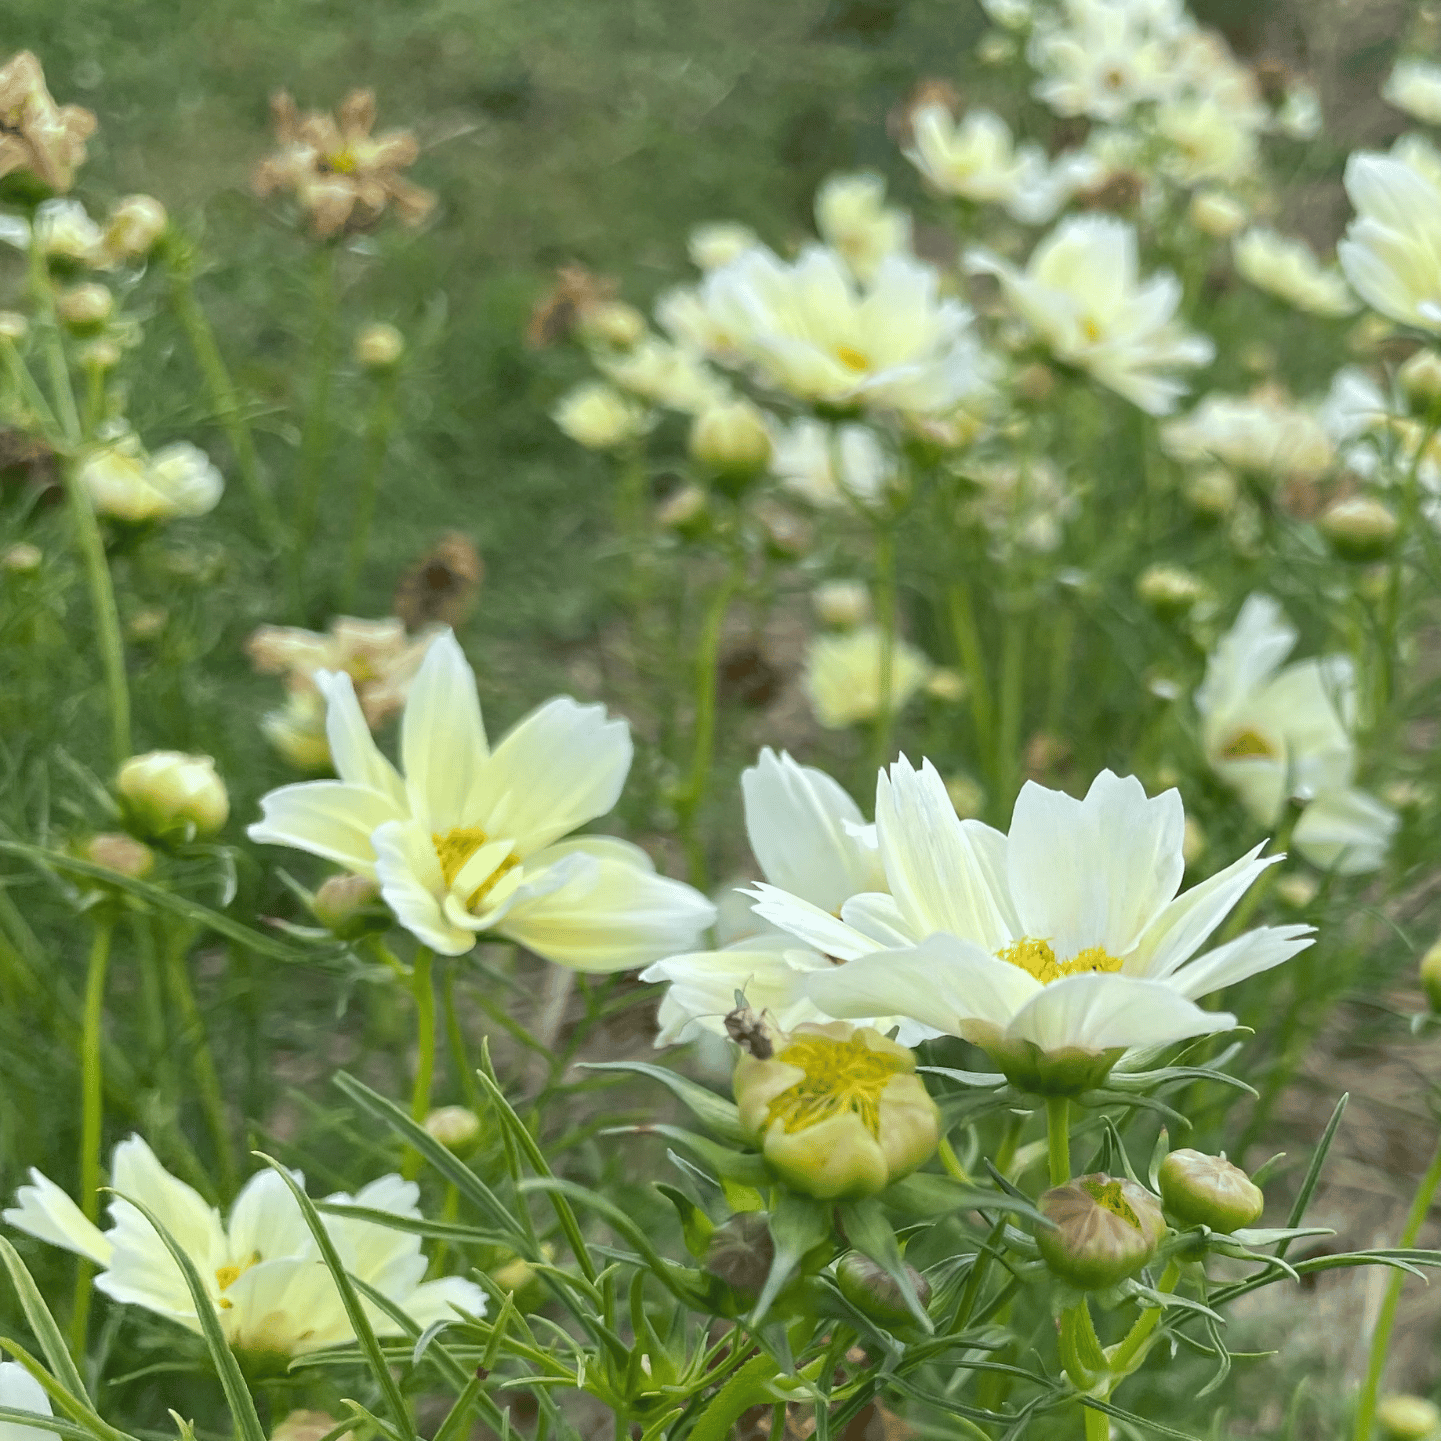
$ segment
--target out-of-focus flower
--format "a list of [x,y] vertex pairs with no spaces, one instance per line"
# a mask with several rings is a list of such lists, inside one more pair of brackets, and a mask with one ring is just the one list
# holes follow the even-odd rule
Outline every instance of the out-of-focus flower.
[[871,617],[871,603],[869,590],[863,582],[852,580],[835,580],[826,582],[816,588],[812,595],[812,603],[817,616],[824,624],[844,628],[852,628],[862,624]]
[[16,574],[29,574],[39,570],[44,560],[42,551],[31,542],[15,542],[0,552],[0,569]]
[[645,317],[633,306],[620,300],[604,299],[582,310],[577,317],[577,327],[582,339],[589,345],[618,350],[628,350],[646,337],[647,329]]
[[446,533],[404,573],[397,585],[392,604],[393,612],[414,632],[431,625],[458,627],[474,610],[484,572],[483,561],[473,541],[463,532],[451,531]]
[[1382,1398],[1377,1407],[1376,1418],[1389,1441],[1430,1441],[1441,1429],[1441,1408],[1428,1399],[1408,1394],[1393,1394]]
[[1319,94],[1313,85],[1302,83],[1295,85],[1289,90],[1274,117],[1274,128],[1289,139],[1304,142],[1315,139],[1322,131],[1323,117]]
[[578,328],[582,317],[597,306],[610,302],[617,288],[617,281],[596,275],[581,264],[559,266],[553,287],[535,303],[526,328],[527,343],[537,348],[542,348],[570,337]]
[[1413,57],[1398,60],[1381,92],[1382,98],[1391,105],[1430,125],[1441,125],[1441,67],[1430,61]]
[[111,263],[102,231],[91,218],[81,202],[70,199],[50,199],[41,203],[35,210],[33,224],[16,215],[0,215],[0,240],[24,251],[34,243],[51,269],[61,274],[71,274],[82,269],[104,268]]
[[11,57],[0,70],[0,179],[20,172],[34,178],[44,190],[61,194],[71,188],[76,170],[86,157],[85,141],[97,127],[94,113],[75,105],[58,106],[48,91],[40,62],[31,51],[21,51]]
[[1402,136],[1387,154],[1357,152],[1348,159],[1344,176],[1346,191],[1357,212],[1338,247],[1338,257],[1349,283],[1368,304],[1389,319],[1441,333],[1441,252],[1434,240],[1441,227],[1441,155],[1420,136]]
[[1203,189],[1193,195],[1187,210],[1189,221],[1203,233],[1218,239],[1232,238],[1247,222],[1248,211],[1237,199],[1221,190]]
[[[874,719],[881,710],[883,638],[880,628],[871,624],[847,632],[822,635],[812,640],[806,655],[804,686],[817,720],[827,729],[843,728]],[[917,649],[897,636],[891,649],[890,662],[889,709],[898,713],[924,684],[932,668],[928,659]]]
[[103,238],[104,251],[112,261],[140,260],[148,256],[168,228],[168,216],[162,202],[147,194],[134,194],[122,198],[112,209],[106,223]]
[[157,839],[179,834],[188,836],[212,834],[223,827],[229,815],[229,797],[212,757],[171,751],[154,751],[126,759],[117,773],[116,787],[132,821],[143,833]]
[[115,302],[112,292],[103,284],[88,282],[66,288],[56,296],[55,307],[58,318],[77,335],[92,334],[114,314]]
[[874,429],[857,424],[835,426],[801,417],[773,435],[771,469],[784,488],[821,508],[843,507],[853,500],[870,506],[880,500],[895,469]]
[[356,334],[353,347],[353,353],[356,363],[366,370],[383,371],[391,369],[398,364],[405,351],[405,338],[396,326],[383,322],[370,322],[361,327]]
[[1233,183],[1250,177],[1258,167],[1259,151],[1256,133],[1243,109],[1239,112],[1219,98],[1207,96],[1182,98],[1158,107],[1155,118],[1156,130],[1170,146],[1161,164],[1183,185],[1211,182]]
[[1364,563],[1377,560],[1389,552],[1399,531],[1399,521],[1394,511],[1373,496],[1355,495],[1335,501],[1323,511],[1317,522],[1318,528],[1337,554],[1345,559]]
[[1171,373],[1178,368],[1208,364],[1215,351],[1210,339],[1184,329],[1176,319],[1182,289],[1175,276],[1165,271],[1140,281],[1134,227],[1107,216],[1083,216],[1066,219],[1036,247],[1024,272],[984,250],[970,253],[970,268],[998,276],[1010,303],[1059,360],[1075,365],[1151,414],[1168,414],[1185,388]]
[[[250,1178],[234,1201],[226,1221],[187,1184],[165,1171],[143,1139],[133,1135],[115,1148],[111,1170],[116,1197],[109,1203],[110,1229],[102,1233],[58,1186],[34,1168],[4,1221],[37,1238],[80,1254],[100,1268],[95,1287],[120,1303],[139,1305],[193,1331],[202,1330],[195,1302],[181,1269],[150,1222],[126,1197],[146,1206],[183,1249],[205,1283],[217,1322],[230,1345],[240,1351],[295,1356],[356,1340],[344,1304],[292,1192],[280,1175],[267,1169]],[[421,1328],[463,1312],[482,1316],[487,1299],[479,1287],[456,1276],[425,1282],[427,1265],[417,1233],[348,1217],[325,1216],[324,1223],[347,1270],[380,1293]],[[390,1213],[402,1220],[419,1221],[418,1186],[392,1174],[374,1181],[353,1195],[335,1194],[327,1201]],[[380,1306],[362,1301],[371,1326],[381,1336],[402,1334],[402,1329]]]
[[[0,1364],[0,1406],[10,1409],[48,1417],[54,1415],[48,1394],[37,1380],[19,1362],[7,1361]],[[39,1427],[33,1427],[10,1421],[0,1423],[0,1437],[5,1441],[48,1441],[55,1433]]]
[[1186,1225],[1204,1225],[1221,1234],[1228,1234],[1240,1228],[1254,1225],[1264,1211],[1264,1195],[1244,1171],[1225,1158],[1183,1148],[1169,1153],[1161,1163],[1158,1176],[1162,1198],[1168,1210]]
[[967,476],[978,484],[979,492],[963,505],[963,514],[979,522],[990,533],[993,551],[1003,562],[1015,548],[1039,554],[1053,553],[1062,542],[1065,524],[1078,513],[1079,501],[1058,466],[1044,455],[1024,463],[1003,461],[977,462],[967,467]]
[[655,514],[656,524],[662,528],[685,532],[701,522],[706,513],[709,499],[706,488],[698,483],[688,483],[679,487],[667,496],[657,508]]
[[853,274],[864,283],[873,279],[883,260],[891,254],[908,252],[911,244],[911,222],[908,213],[885,205],[885,182],[880,176],[869,173],[834,175],[821,186],[815,198],[815,217],[818,231],[824,241],[843,257]]
[[29,322],[27,317],[18,311],[0,311],[0,339],[15,342],[23,340],[29,333]]
[[155,863],[155,852],[148,846],[123,832],[100,833],[87,840],[81,853],[88,861],[124,876],[142,879],[153,871]]
[[[599,368],[615,384],[652,403],[684,413],[695,414],[726,402],[730,397],[729,386],[690,349],[650,336],[624,353],[596,357]],[[663,322],[676,319],[673,310],[667,310],[666,300],[675,301],[681,292],[673,292],[658,304],[657,311]],[[701,342],[687,339],[686,345],[697,345]]]
[[1173,565],[1156,564],[1143,571],[1136,581],[1136,593],[1141,600],[1159,614],[1170,617],[1182,616],[1190,612],[1208,593],[1205,584],[1193,573]]
[[1358,305],[1338,270],[1322,266],[1309,246],[1303,241],[1285,237],[1261,226],[1249,230],[1234,243],[1233,258],[1238,274],[1255,286],[1274,295],[1303,312],[1333,318],[1353,313]]
[[1335,460],[1335,446],[1315,410],[1300,407],[1263,392],[1244,398],[1215,393],[1208,395],[1193,411],[1160,427],[1163,448],[1175,458],[1189,462],[1212,460],[1227,466],[1264,475],[1313,479],[1324,473]]
[[1354,785],[1356,753],[1352,737],[1356,710],[1356,681],[1351,658],[1340,654],[1281,666],[1299,637],[1274,599],[1257,593],[1246,600],[1231,631],[1221,638],[1208,660],[1205,677],[1195,697],[1207,760],[1261,826],[1275,826],[1291,797],[1305,805],[1292,834],[1297,849],[1317,867],[1354,875],[1379,868],[1399,821],[1394,811]]
[[134,523],[204,515],[216,506],[224,489],[223,478],[204,452],[188,442],[175,442],[148,455],[134,433],[126,432],[113,440],[90,449],[78,461],[76,477],[98,512]]
[[735,1065],[734,1090],[742,1127],[762,1150],[767,1162],[789,1187],[822,1200],[853,1199],[874,1195],[919,1166],[934,1153],[940,1137],[940,1114],[917,1074],[914,1053],[871,1028],[835,1023],[823,1025],[803,1024],[781,1039],[772,1056],[764,1060],[743,1052]]
[[697,226],[691,231],[688,241],[688,252],[691,260],[699,269],[707,271],[719,268],[732,262],[747,250],[760,244],[759,238],[751,228],[736,222],[714,222]]
[[876,829],[890,894],[852,897],[836,916],[769,885],[756,885],[757,914],[842,964],[808,974],[805,989],[822,1011],[837,1017],[896,1014],[984,1047],[1015,1083],[1040,1092],[1066,1093],[1094,1087],[1128,1048],[1155,1046],[1232,1027],[1235,1018],[1196,1006],[1196,999],[1282,962],[1309,944],[1307,926],[1268,927],[1250,931],[1198,958],[1207,939],[1273,858],[1259,859],[1260,846],[1188,892],[1176,895],[1184,872],[1182,803],[1175,789],[1149,800],[1138,780],[1101,772],[1082,801],[1027,781],[1017,800],[1009,835],[957,817],[942,779],[928,761],[918,773],[904,758],[880,775]]
[[302,771],[323,771],[332,765],[326,729],[324,700],[316,693],[295,691],[288,694],[284,706],[266,712],[260,723],[261,732],[278,753],[290,764]]
[[561,398],[551,413],[556,424],[567,436],[590,449],[611,449],[636,440],[652,428],[654,421],[647,410],[612,386],[599,381],[588,381],[578,385]]
[[1166,1233],[1166,1223],[1154,1196],[1138,1183],[1094,1172],[1047,1191],[1039,1198],[1038,1209],[1051,1225],[1036,1227],[1036,1243],[1053,1274],[1080,1290],[1102,1290],[1115,1285],[1142,1269]]
[[376,929],[388,929],[389,917],[381,902],[378,884],[369,877],[346,873],[329,876],[318,888],[311,901],[311,912],[321,924],[341,938],[354,939]]
[[376,112],[374,92],[361,88],[346,95],[335,116],[323,111],[300,112],[288,92],[276,92],[271,101],[272,120],[279,149],[254,169],[251,186],[262,199],[283,191],[292,194],[319,238],[369,229],[392,207],[403,223],[417,226],[429,215],[435,204],[434,195],[410,182],[400,174],[418,157],[419,146],[409,130],[394,130],[372,136]]
[[1432,405],[1441,400],[1441,354],[1430,348],[1424,348],[1417,351],[1404,362],[1397,372],[1397,380],[1407,395],[1428,405]]
[[463,1152],[474,1144],[481,1132],[480,1118],[465,1106],[451,1105],[432,1110],[426,1117],[424,1124],[426,1131],[435,1139],[452,1151]]
[[1161,4],[1147,6],[1119,0],[1065,0],[1056,13],[1038,23],[1029,44],[1028,59],[1040,74],[1032,93],[1057,114],[1066,117],[1084,115],[1099,121],[1118,121],[1137,103],[1161,99],[1175,83],[1170,43],[1184,13],[1177,6]]
[[772,441],[765,414],[749,400],[737,399],[701,412],[694,418],[689,439],[690,454],[703,464],[728,474],[750,475],[762,470],[771,457]]
[[525,717],[492,752],[483,728],[473,672],[451,634],[433,639],[405,702],[401,738],[405,780],[376,748],[347,674],[318,671],[314,680],[327,698],[330,748],[340,780],[288,785],[261,798],[262,819],[247,830],[251,840],[301,849],[376,879],[397,920],[423,943],[444,954],[465,954],[486,931],[511,939],[562,965],[598,972],[626,969],[686,949],[714,917],[712,905],[690,887],[657,875],[641,848],[607,835],[560,839],[613,808],[633,756],[627,725],[560,696]]

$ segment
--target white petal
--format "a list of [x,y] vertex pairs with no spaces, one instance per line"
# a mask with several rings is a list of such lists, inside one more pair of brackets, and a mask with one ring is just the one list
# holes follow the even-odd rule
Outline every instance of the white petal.
[[879,948],[910,948],[926,938],[922,935],[915,934],[893,897],[884,893],[868,893],[855,896],[846,901],[842,909],[842,921],[872,939]]
[[70,1250],[88,1258],[103,1268],[109,1264],[112,1249],[110,1241],[89,1221],[71,1198],[37,1169],[30,1168],[31,1185],[19,1187],[16,1198],[19,1205],[4,1212],[3,1219],[10,1225],[45,1242]]
[[1314,943],[1314,930],[1305,924],[1255,929],[1181,967],[1169,978],[1169,984],[1181,994],[1192,999],[1199,998],[1278,965]]
[[804,994],[801,978],[809,971],[829,968],[830,963],[817,952],[797,949],[766,949],[738,946],[723,950],[675,955],[653,964],[640,974],[641,981],[670,984],[661,1008],[661,1027],[655,1043],[659,1046],[689,1040],[702,1030],[724,1036],[724,1018],[735,1008],[737,991],[753,1011],[768,1014],[780,1030],[788,1030],[803,1021],[824,1020],[823,1015]]
[[1359,874],[1379,869],[1384,862],[1385,853],[1400,823],[1396,812],[1365,792],[1351,787],[1322,791],[1304,810],[1293,832],[1293,839],[1299,851],[1316,866],[1345,875]]
[[474,949],[476,934],[453,923],[446,915],[440,899],[445,889],[439,861],[429,836],[415,821],[393,821],[379,827],[372,838],[376,856],[376,875],[383,897],[401,925],[424,944],[442,954],[457,955]]
[[319,1259],[283,1258],[259,1263],[243,1272],[225,1293],[232,1307],[219,1313],[229,1341],[239,1349],[299,1356],[326,1346],[353,1340],[354,1334],[330,1272]]
[[296,848],[337,863],[358,874],[374,877],[375,854],[371,841],[374,831],[386,822],[401,819],[406,814],[390,797],[369,787],[337,781],[316,781],[283,786],[261,797],[262,819],[247,828],[247,836],[255,842]]
[[[218,1213],[197,1191],[164,1169],[146,1142],[135,1134],[115,1146],[112,1163],[112,1186],[121,1196],[134,1198],[146,1206],[202,1271],[214,1270],[227,1250]],[[115,1225],[109,1236],[116,1247],[138,1247],[162,1257],[167,1268],[174,1270],[177,1280],[181,1275],[149,1220],[118,1196],[109,1206]]]
[[312,676],[314,683],[327,702],[326,730],[333,763],[340,779],[352,785],[365,786],[390,798],[398,810],[408,810],[405,787],[394,767],[379,751],[356,698],[349,674],[318,670]]
[[485,1316],[487,1295],[475,1284],[459,1277],[445,1277],[424,1283],[402,1301],[402,1309],[423,1330],[442,1319],[457,1319],[457,1310],[476,1317]]
[[447,630],[432,642],[410,688],[402,715],[401,752],[408,793],[414,813],[431,832],[441,833],[476,822],[468,804],[489,756],[474,674],[453,634]]
[[[39,1382],[19,1362],[7,1361],[0,1364],[0,1406],[50,1417],[53,1413],[49,1397]],[[54,1432],[9,1421],[0,1423],[0,1441],[51,1441]]]
[[[314,1256],[314,1241],[300,1208],[283,1178],[274,1171],[268,1169],[257,1173],[248,1180],[232,1204],[227,1220],[227,1230],[231,1260],[238,1265],[253,1254],[268,1259],[290,1256]],[[304,1185],[303,1175],[293,1172],[298,1184]]]
[[844,961],[876,951],[879,947],[872,938],[811,903],[764,883],[758,883],[744,892],[756,899],[755,914],[825,955]]
[[1124,1047],[1158,1045],[1234,1027],[1235,1016],[1203,1010],[1166,983],[1116,974],[1089,973],[1060,979],[1044,987],[1020,1010],[1007,1032],[1007,1039],[1028,1041],[1047,1053],[1073,1047],[1092,1052]]

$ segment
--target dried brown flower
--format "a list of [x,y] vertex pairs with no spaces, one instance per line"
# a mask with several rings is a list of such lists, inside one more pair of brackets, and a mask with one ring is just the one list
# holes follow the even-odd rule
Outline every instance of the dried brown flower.
[[413,630],[432,624],[442,624],[457,627],[468,617],[475,605],[484,570],[482,559],[472,541],[461,532],[452,531],[443,535],[432,550],[418,561],[401,579],[394,597],[394,612]]
[[412,131],[395,129],[372,137],[376,98],[371,90],[358,89],[345,96],[335,116],[323,111],[300,112],[288,92],[277,92],[271,99],[272,118],[279,149],[257,165],[252,177],[253,190],[263,199],[279,192],[290,192],[309,217],[313,232],[319,239],[371,229],[391,207],[405,225],[419,225],[434,208],[435,196],[399,174],[415,161],[420,149]]
[[96,129],[96,118],[91,111],[75,105],[58,106],[48,91],[40,62],[31,51],[21,51],[0,67],[0,178],[19,171],[34,176],[49,192],[64,193],[73,185],[75,170],[85,160],[85,140]]
[[617,292],[617,282],[596,275],[580,264],[572,264],[559,267],[553,287],[538,300],[531,314],[526,333],[527,343],[534,348],[544,348],[567,339],[573,332],[586,312],[611,299]]

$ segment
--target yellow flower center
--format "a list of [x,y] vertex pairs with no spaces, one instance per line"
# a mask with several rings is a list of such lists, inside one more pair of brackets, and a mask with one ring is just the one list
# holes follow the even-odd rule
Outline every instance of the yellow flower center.
[[[260,1261],[261,1257],[259,1251],[253,1251],[242,1263],[223,1266],[217,1269],[215,1273],[217,1284],[221,1292],[227,1290],[242,1274]],[[221,1309],[231,1309],[234,1303],[223,1295],[218,1298],[218,1304]]]
[[835,351],[836,358],[846,367],[858,373],[867,371],[871,366],[867,356],[861,351],[848,345],[839,345]]
[[322,168],[338,174],[350,174],[355,172],[357,168],[357,160],[355,156],[349,149],[328,153],[323,157]]
[[[459,827],[442,834],[432,833],[432,840],[440,863],[445,886],[450,886],[468,861],[488,840],[486,832],[480,827]],[[503,876],[521,864],[521,858],[512,851],[497,867],[467,898],[465,903],[467,910],[474,910]]]
[[806,1129],[834,1116],[848,1112],[858,1115],[873,1136],[880,1137],[880,1098],[892,1078],[908,1070],[902,1057],[872,1050],[858,1034],[841,1041],[825,1036],[804,1036],[792,1041],[775,1059],[805,1071],[803,1078],[769,1102],[768,1124],[780,1120],[788,1134]]
[[1123,963],[1121,959],[1111,955],[1101,946],[1089,946],[1067,961],[1058,961],[1049,942],[1043,939],[1023,938],[998,952],[998,958],[1017,966],[1026,971],[1044,985],[1064,977],[1091,972],[1115,973],[1121,971]]
[[1083,318],[1081,324],[1082,333],[1088,342],[1095,343],[1101,339],[1102,333],[1101,327],[1094,317],[1088,315]]
[[1096,1204],[1129,1224],[1137,1230],[1142,1229],[1139,1218],[1124,1196],[1121,1184],[1117,1179],[1104,1182],[1085,1180],[1080,1183],[1082,1189]]
[[1276,753],[1272,746],[1255,730],[1248,729],[1240,732],[1222,748],[1221,754],[1225,759],[1268,758],[1273,757]]

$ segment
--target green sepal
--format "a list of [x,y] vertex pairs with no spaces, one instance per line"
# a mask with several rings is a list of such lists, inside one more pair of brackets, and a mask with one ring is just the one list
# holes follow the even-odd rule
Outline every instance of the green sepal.
[[669,1200],[677,1212],[682,1227],[684,1242],[689,1252],[698,1259],[704,1259],[715,1225],[701,1208],[677,1188],[666,1183],[655,1183],[655,1189]]
[[877,1198],[843,1204],[838,1207],[842,1226],[852,1248],[867,1256],[881,1266],[899,1287],[909,1309],[917,1322],[928,1335],[934,1333],[934,1324],[917,1297],[895,1236]]
[[738,1109],[734,1104],[697,1083],[661,1066],[638,1061],[604,1062],[579,1063],[581,1068],[635,1073],[657,1081],[664,1085],[718,1138],[731,1144],[744,1145],[751,1141],[740,1124]]

